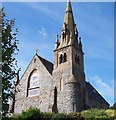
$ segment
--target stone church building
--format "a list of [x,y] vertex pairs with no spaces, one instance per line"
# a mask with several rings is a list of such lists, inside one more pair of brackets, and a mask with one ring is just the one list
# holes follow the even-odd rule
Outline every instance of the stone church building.
[[31,107],[35,107],[40,109],[41,111],[58,112],[63,112],[68,113],[77,111],[81,111],[84,109],[92,108],[105,109],[109,107],[108,103],[98,92],[90,83],[86,81],[86,79],[84,71],[84,54],[83,52],[81,39],[78,35],[78,31],[74,20],[73,12],[72,9],[70,0],[67,4],[64,19],[64,21],[61,33],[60,38],[56,37],[55,47],[54,54],[54,64],[44,58],[43,58],[36,53],[32,60],[28,66],[20,80],[18,75],[17,73],[17,78],[14,83],[14,96],[12,100],[11,101],[9,109],[12,112],[17,113],[21,113],[22,111],[27,109]]

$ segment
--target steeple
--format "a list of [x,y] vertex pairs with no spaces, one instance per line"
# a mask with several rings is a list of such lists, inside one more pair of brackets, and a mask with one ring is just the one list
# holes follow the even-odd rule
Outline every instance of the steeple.
[[68,0],[66,8],[65,16],[64,17],[64,21],[61,34],[60,43],[58,48],[64,47],[68,45],[75,44],[73,45],[78,46],[78,31],[75,23],[74,20],[72,8],[70,0]]

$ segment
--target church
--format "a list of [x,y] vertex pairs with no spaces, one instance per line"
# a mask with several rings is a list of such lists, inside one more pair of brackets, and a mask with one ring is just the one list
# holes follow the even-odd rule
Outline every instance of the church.
[[30,108],[31,107],[37,108],[44,112],[54,112],[56,113],[61,112],[66,113],[75,112],[79,112],[85,109],[93,108],[104,109],[108,108],[109,104],[99,93],[90,83],[86,81],[86,77],[84,71],[84,53],[83,51],[81,37],[78,36],[78,30],[75,23],[72,9],[70,0],[67,2],[66,11],[64,17],[64,21],[61,33],[60,38],[56,37],[55,47],[54,52],[54,63],[52,63],[44,58],[43,58],[36,53],[33,57],[30,63],[26,69],[20,80],[19,81],[19,77],[18,73],[14,84],[14,92],[13,90],[14,95],[9,106],[9,110],[10,112],[19,113]]

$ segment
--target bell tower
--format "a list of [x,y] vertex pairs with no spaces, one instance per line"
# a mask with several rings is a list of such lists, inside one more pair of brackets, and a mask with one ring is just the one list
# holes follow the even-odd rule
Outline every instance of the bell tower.
[[77,27],[74,21],[73,11],[72,10],[71,3],[69,0],[67,3],[62,30],[61,33],[60,37],[59,39],[57,34],[56,40],[54,54],[54,61],[53,78],[53,88],[57,89],[57,99],[57,103],[56,108],[58,112],[67,112],[67,113],[76,111],[80,111],[84,108],[85,100],[84,95],[85,97],[85,81],[84,64],[84,60],[83,56],[84,54],[82,48],[82,46],[81,37],[78,36],[78,32]]

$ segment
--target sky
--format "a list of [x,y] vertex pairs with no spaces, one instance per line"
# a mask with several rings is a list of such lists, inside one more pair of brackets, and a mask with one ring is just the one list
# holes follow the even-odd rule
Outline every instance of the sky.
[[[84,56],[84,63],[85,67],[86,81],[89,81],[110,104],[113,105],[114,101],[114,3],[112,2],[73,2],[72,5],[73,12],[75,23],[77,24],[77,28],[79,32],[79,37],[81,37],[83,46]],[[7,14],[8,19],[16,18],[15,23],[15,27],[18,28],[18,33],[17,38],[19,41],[19,50],[17,58],[18,62],[18,66],[21,67],[20,78],[36,52],[36,49],[38,49],[38,54],[44,58],[52,62],[53,64],[54,58],[54,52],[56,36],[57,34],[60,36],[61,31],[63,23],[66,6],[67,2],[43,2],[45,3],[39,2],[16,2],[18,3],[12,2],[4,2],[3,5]]]

